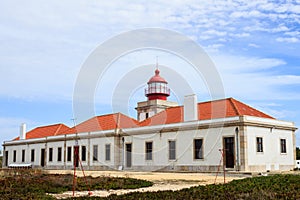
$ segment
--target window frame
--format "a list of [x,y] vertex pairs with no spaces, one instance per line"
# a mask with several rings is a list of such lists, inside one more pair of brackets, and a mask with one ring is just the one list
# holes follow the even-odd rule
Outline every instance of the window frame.
[[21,162],[24,163],[25,161],[25,157],[26,153],[25,155],[25,149],[22,149],[22,153]]
[[35,149],[31,149],[31,162],[35,162]]
[[[168,143],[168,159],[172,161],[175,160],[176,160],[176,140],[169,140]],[[171,149],[171,143],[174,143],[174,148]],[[173,155],[172,157],[172,153],[173,151]]]
[[84,145],[82,146],[81,147],[81,161],[85,162],[86,160],[86,146]]
[[[287,154],[287,146],[286,139],[284,138],[280,138],[280,153],[283,154]],[[285,141],[284,142],[284,143],[281,142]]]
[[13,162],[15,163],[17,160],[17,150],[13,150]]
[[111,159],[111,144],[105,144],[105,161],[110,161]]
[[96,161],[98,161],[98,145],[93,145],[93,155],[91,156],[93,156],[92,160],[95,162]]
[[67,153],[66,151],[67,155],[67,162],[72,162],[72,146],[68,146],[67,149]]
[[256,152],[259,153],[263,153],[264,152],[263,149],[263,137],[256,137]]
[[[148,161],[152,161],[153,159],[153,141],[146,141],[145,144],[145,160]],[[150,146],[146,146],[149,145],[151,144],[151,149],[150,147],[149,149]]]
[[[195,138],[193,141],[193,147],[194,149],[193,148],[194,157],[193,155],[194,160],[203,160],[204,158],[204,139],[202,138]],[[196,148],[196,141],[201,141],[201,145],[200,149],[198,148]],[[199,152],[201,152],[201,154],[199,157]],[[200,150],[197,150],[198,149]]]
[[53,162],[53,148],[51,148],[53,147],[49,148],[49,159],[48,160],[49,162]]
[[61,162],[62,160],[62,147],[58,147],[57,150],[57,162]]

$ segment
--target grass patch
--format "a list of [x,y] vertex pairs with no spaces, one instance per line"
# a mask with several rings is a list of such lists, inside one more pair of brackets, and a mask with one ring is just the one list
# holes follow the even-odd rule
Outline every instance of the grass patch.
[[[158,200],[163,199],[169,200],[194,199],[207,199],[222,200],[226,199],[231,200],[240,200],[244,199],[253,200],[284,199],[300,199],[300,175],[275,175],[271,176],[263,177],[248,178],[239,180],[235,180],[229,183],[225,184],[210,185],[193,187],[191,188],[173,192],[172,191],[147,192],[143,193],[137,192],[129,194],[117,196],[118,195],[112,195],[106,198],[92,197],[89,199],[104,199],[113,200],[122,199],[126,200],[143,199],[154,199]],[[76,199],[84,199],[88,197],[78,198]]]
[[[0,198],[3,199],[55,199],[45,193],[61,193],[67,191],[72,191],[73,185],[73,174],[60,175],[62,174],[45,174],[39,171],[39,172],[31,170],[9,170],[6,174],[0,177]],[[153,183],[148,181],[141,180],[129,178],[105,177],[94,177],[88,176],[87,181],[89,185],[87,186],[83,177],[77,177],[77,182],[76,191],[87,191],[88,187],[92,190],[99,190],[122,189],[133,189],[143,187],[148,187],[153,185]]]

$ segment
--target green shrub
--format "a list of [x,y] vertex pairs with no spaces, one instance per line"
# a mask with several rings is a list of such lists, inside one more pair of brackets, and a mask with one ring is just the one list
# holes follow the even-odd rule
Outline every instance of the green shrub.
[[[39,171],[29,170],[9,170],[5,177],[0,178],[0,199],[55,199],[45,193],[61,193],[67,191],[72,191],[73,187],[73,175],[69,174],[65,175],[51,174],[44,174]],[[93,177],[89,176],[85,179],[82,177],[77,177],[76,182],[76,191],[87,191],[88,189],[95,190],[125,189],[130,188],[135,188],[151,186],[153,183],[146,181],[134,179],[119,178],[109,177]]]
[[[151,199],[157,200],[164,199],[169,200],[194,199],[229,200],[238,200],[245,199],[254,200],[258,199],[262,200],[269,199],[300,199],[300,175],[275,175],[273,176],[260,177],[241,179],[243,180],[235,180],[231,182],[226,184],[222,184],[202,186],[193,187],[188,189],[183,189],[179,191],[170,191],[148,192],[143,193],[139,192],[132,193],[124,195],[116,196],[118,195],[112,195],[106,198],[94,197],[89,198],[92,199],[106,199],[111,200],[122,199],[126,200],[143,199]],[[86,199],[86,197],[78,199]]]

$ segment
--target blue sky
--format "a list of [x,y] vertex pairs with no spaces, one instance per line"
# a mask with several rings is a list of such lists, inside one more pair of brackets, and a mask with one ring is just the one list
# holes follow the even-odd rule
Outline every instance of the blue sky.
[[[212,1],[162,1],[58,1],[24,1],[2,0],[0,10],[0,142],[14,138],[19,135],[19,127],[21,123],[26,123],[29,129],[39,126],[57,123],[64,123],[72,127],[73,110],[72,104],[74,85],[82,65],[92,51],[100,44],[120,33],[140,28],[156,27],[177,31],[189,37],[202,46],[211,58],[219,72],[222,79],[226,97],[233,97],[267,113],[281,120],[294,121],[298,127],[300,123],[300,106],[300,1],[269,1],[265,0],[255,1],[216,0]],[[134,70],[134,66],[148,65],[155,64],[155,57],[159,56],[159,64],[172,68],[176,71],[180,71],[191,83],[197,92],[199,101],[210,100],[203,85],[197,88],[195,81],[189,71],[187,65],[178,58],[165,52],[145,50],[124,56],[111,65],[111,69],[98,87],[98,93],[105,93],[109,96],[113,95],[112,91],[124,74]],[[135,117],[134,108],[136,101],[143,100],[143,85],[138,85],[131,94],[131,98],[126,109],[128,114]],[[96,115],[119,111],[110,106],[110,98],[102,99],[95,95]],[[172,100],[180,100],[179,94],[174,94]],[[153,75],[143,74],[146,78],[145,83]],[[297,133],[297,146],[300,146],[300,137]],[[176,83],[169,80],[170,86],[176,87]]]

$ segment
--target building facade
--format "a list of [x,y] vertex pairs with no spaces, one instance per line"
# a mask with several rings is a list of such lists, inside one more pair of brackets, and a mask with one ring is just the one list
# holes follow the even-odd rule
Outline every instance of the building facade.
[[81,164],[85,170],[125,170],[148,171],[217,171],[222,164],[227,170],[249,172],[280,171],[292,170],[296,166],[295,151],[295,134],[296,128],[293,122],[280,121],[237,100],[230,98],[197,103],[196,95],[185,96],[184,106],[179,106],[172,102],[168,102],[167,98],[170,93],[166,82],[159,74],[158,68],[154,76],[149,81],[145,93],[147,101],[138,103],[137,109],[138,115],[138,120],[129,117],[120,113],[111,114],[94,117],[73,127],[68,127],[62,124],[58,124],[39,127],[27,132],[25,125],[21,126],[19,137],[3,143],[3,167],[30,165],[35,168],[56,169],[71,169]]

